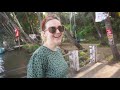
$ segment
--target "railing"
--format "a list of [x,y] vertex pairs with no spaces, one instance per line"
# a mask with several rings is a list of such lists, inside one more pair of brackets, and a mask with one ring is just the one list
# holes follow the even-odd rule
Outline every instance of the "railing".
[[[80,68],[82,68],[83,66],[85,66],[90,63],[97,62],[97,46],[94,45],[94,46],[89,46],[90,49],[89,52],[86,56],[88,56],[89,58],[88,60],[80,60],[80,58],[82,58],[82,57],[79,57],[79,55],[78,55],[81,51],[84,51],[85,49],[84,50],[80,50],[78,51],[78,54],[77,53],[73,53],[73,55],[71,55],[72,53],[71,51],[64,55],[63,55],[64,57],[69,56],[69,60],[68,63],[70,63],[70,67],[74,68],[75,69],[75,71],[79,71],[80,70]],[[70,54],[71,56],[69,56]],[[72,59],[71,57],[73,57]],[[83,62],[83,65],[82,65]],[[74,50],[73,51],[74,52]],[[75,54],[77,54],[75,55]],[[75,51],[76,51],[76,50]],[[76,60],[77,59],[77,60]],[[81,65],[80,65],[81,64]],[[80,67],[81,66],[81,67]]]

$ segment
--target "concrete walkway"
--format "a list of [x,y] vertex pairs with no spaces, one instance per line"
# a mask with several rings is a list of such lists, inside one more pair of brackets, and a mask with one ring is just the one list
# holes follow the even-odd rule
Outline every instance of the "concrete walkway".
[[81,69],[80,72],[73,78],[120,78],[120,67],[114,66],[112,66],[98,62],[94,64],[85,68]]

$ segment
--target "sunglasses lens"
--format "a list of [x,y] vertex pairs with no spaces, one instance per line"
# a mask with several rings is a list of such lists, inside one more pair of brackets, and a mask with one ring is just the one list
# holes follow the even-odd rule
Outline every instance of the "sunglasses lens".
[[62,32],[64,31],[64,26],[58,26],[59,31]]
[[[56,27],[50,27],[49,30],[50,33],[55,33],[56,31]],[[64,26],[58,26],[58,30],[61,32],[65,31],[64,30]]]
[[50,27],[49,30],[50,33],[55,33],[56,32],[56,28],[54,27]]

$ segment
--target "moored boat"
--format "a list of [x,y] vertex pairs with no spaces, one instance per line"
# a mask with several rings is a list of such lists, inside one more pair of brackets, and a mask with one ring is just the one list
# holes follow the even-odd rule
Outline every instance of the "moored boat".
[[1,54],[5,52],[5,48],[0,47],[0,54]]

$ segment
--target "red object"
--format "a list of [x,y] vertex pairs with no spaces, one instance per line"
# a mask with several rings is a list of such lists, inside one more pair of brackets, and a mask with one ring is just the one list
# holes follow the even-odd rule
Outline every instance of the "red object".
[[56,16],[52,15],[49,15],[47,16],[42,20],[41,25],[43,32],[45,28],[45,24],[50,20],[55,19],[59,20]]
[[111,35],[112,33],[113,32],[109,29],[106,30],[107,34],[107,35]]
[[19,37],[20,34],[18,29],[16,27],[15,30],[15,36],[18,37]]
[[109,29],[107,30],[106,30],[108,34],[112,34],[111,30]]

